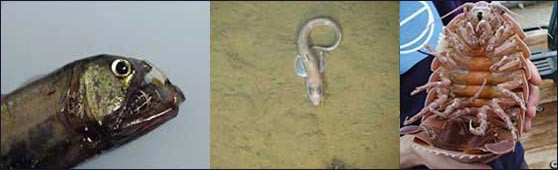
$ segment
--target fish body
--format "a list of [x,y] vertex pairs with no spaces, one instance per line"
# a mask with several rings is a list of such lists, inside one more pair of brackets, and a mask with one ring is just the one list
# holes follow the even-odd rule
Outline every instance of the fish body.
[[126,143],[150,131],[176,116],[178,112],[178,107],[184,100],[184,96],[178,87],[174,86],[158,68],[148,62],[126,57],[102,54],[75,61],[37,80],[30,82],[10,93],[2,96],[1,101],[1,157],[0,168],[67,168],[75,166],[84,160],[107,150]]
[[[300,77],[305,77],[306,81],[305,85],[307,90],[307,96],[313,105],[319,105],[323,99],[324,94],[323,79],[322,74],[325,69],[325,60],[324,53],[336,49],[340,44],[342,36],[342,33],[339,25],[329,18],[316,18],[307,22],[300,31],[297,45],[299,52],[298,56],[295,59],[295,71]],[[337,40],[334,44],[329,47],[316,46],[316,45],[311,46],[310,39],[311,31],[315,28],[320,26],[327,26],[334,29]]]

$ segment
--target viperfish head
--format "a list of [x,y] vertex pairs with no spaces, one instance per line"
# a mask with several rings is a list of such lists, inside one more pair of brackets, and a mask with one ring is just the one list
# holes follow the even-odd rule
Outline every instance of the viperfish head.
[[69,107],[64,109],[68,111],[75,110],[82,120],[88,120],[84,128],[79,130],[83,133],[100,138],[104,141],[108,141],[113,144],[121,144],[136,138],[152,130],[167,121],[177,116],[179,106],[185,99],[184,95],[180,89],[172,83],[162,71],[154,65],[147,61],[120,56],[108,55],[99,55],[77,61],[79,68],[75,68],[79,73],[77,77],[78,81],[72,81],[78,84],[74,88],[77,92],[77,100],[71,101],[67,100]]

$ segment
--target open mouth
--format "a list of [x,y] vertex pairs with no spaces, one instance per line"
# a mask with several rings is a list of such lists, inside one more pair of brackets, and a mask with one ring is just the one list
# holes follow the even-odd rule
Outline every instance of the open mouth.
[[145,113],[138,113],[141,115],[147,115],[143,117],[133,121],[128,124],[131,126],[140,126],[140,131],[144,131],[152,129],[173,118],[177,116],[178,112],[178,106],[184,101],[184,97],[181,91],[176,87],[171,85],[167,88],[171,88],[174,92],[166,96],[162,96],[161,92],[157,93],[163,101],[157,104],[146,106]]
[[113,127],[113,132],[118,140],[124,142],[138,137],[151,131],[171,119],[177,116],[179,108],[179,106],[185,99],[184,95],[180,89],[169,81],[164,73],[157,68],[147,63],[146,68],[149,68],[148,72],[144,77],[140,87],[134,90],[127,99],[125,105],[120,112],[119,116],[115,121],[115,127]]
[[165,122],[177,116],[178,112],[178,107],[185,99],[183,94],[178,87],[174,86],[167,80],[163,87],[157,87],[157,85],[149,84],[134,95],[132,103],[129,106],[128,114],[132,115],[133,119],[125,124],[122,128],[131,128],[138,127],[137,131],[144,131],[152,129]]
[[128,126],[140,126],[142,131],[145,129],[151,129],[158,126],[164,122],[177,116],[178,111],[178,107],[185,99],[184,95],[180,89],[172,84],[168,79],[167,75],[163,73],[163,71],[146,61],[144,62],[152,69],[143,77],[146,84],[143,88],[136,93],[134,103],[131,104],[136,106],[137,115],[145,115],[127,124]]

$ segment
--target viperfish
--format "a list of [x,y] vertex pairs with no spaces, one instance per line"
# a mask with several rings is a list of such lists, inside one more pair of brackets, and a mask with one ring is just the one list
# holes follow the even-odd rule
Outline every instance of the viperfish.
[[121,56],[107,55],[103,54],[86,58],[72,62],[43,77],[28,83],[8,94],[1,96],[1,168],[67,168],[72,167],[89,158],[109,149],[119,146],[135,139],[150,131],[176,116],[180,105],[186,99],[180,89],[172,84],[160,69],[146,61]]

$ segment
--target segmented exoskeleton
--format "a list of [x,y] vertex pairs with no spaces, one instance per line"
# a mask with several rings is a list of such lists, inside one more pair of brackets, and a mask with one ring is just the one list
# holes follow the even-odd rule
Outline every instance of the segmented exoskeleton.
[[488,162],[501,155],[512,151],[518,138],[522,133],[528,95],[528,80],[532,77],[525,63],[530,56],[530,51],[524,42],[526,36],[520,27],[509,14],[509,10],[498,4],[482,2],[464,4],[462,8],[464,12],[455,17],[444,29],[439,43],[436,49],[429,48],[431,54],[435,56],[431,66],[433,72],[427,84],[416,88],[411,94],[413,95],[425,90],[428,92],[424,108],[417,114],[404,122],[405,126],[422,118],[421,126],[406,126],[401,129],[401,133],[415,136],[413,147],[448,156],[462,162]]

